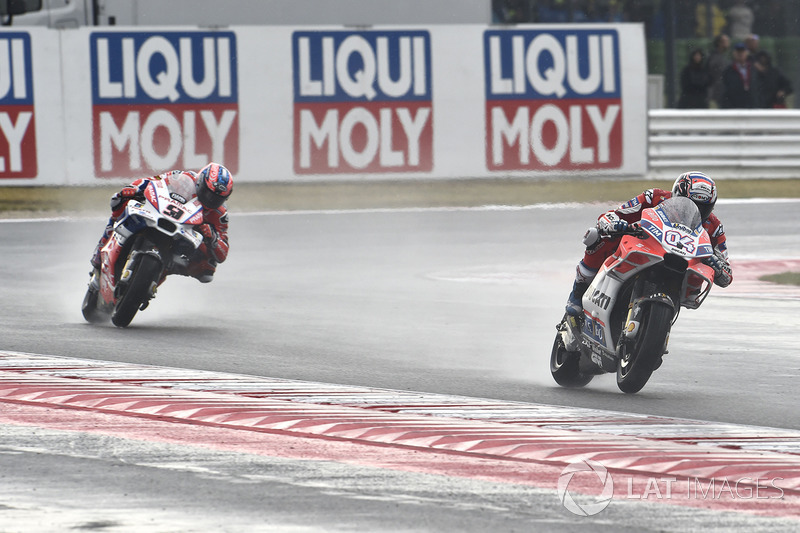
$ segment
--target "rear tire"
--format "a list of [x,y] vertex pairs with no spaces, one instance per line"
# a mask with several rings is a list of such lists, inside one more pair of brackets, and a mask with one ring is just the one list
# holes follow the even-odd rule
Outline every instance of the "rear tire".
[[664,303],[654,302],[643,309],[643,318],[640,328],[640,332],[632,349],[620,359],[617,368],[617,383],[620,390],[626,393],[636,393],[643,388],[656,368],[663,353],[670,330],[673,313],[672,307]]
[[90,286],[87,291],[82,304],[82,313],[86,321],[93,324],[101,323],[107,321],[109,317],[108,314],[101,311],[97,308],[99,294],[98,290]]
[[560,386],[570,388],[577,388],[584,387],[593,379],[594,375],[590,374],[584,374],[579,371],[580,352],[570,352],[566,350],[561,335],[560,331],[556,336],[551,354],[550,363],[550,367],[551,373],[554,379]]
[[117,303],[111,317],[112,323],[118,327],[127,327],[130,323],[143,303],[148,302],[152,287],[160,278],[162,270],[162,264],[159,258],[143,252],[138,259],[127,287]]

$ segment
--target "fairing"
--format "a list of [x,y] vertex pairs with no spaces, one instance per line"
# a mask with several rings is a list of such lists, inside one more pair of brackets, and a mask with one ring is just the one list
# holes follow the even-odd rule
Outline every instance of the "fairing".
[[[673,276],[682,276],[679,305],[689,308],[698,308],[709,292],[713,279],[713,269],[702,263],[702,259],[713,254],[710,238],[703,227],[699,212],[693,201],[683,197],[673,197],[654,207],[644,210],[640,224],[644,232],[642,236],[624,235],[615,253],[607,259],[583,297],[584,319],[583,335],[611,355],[616,352],[615,337],[612,333],[613,317],[618,317],[621,311],[627,311],[631,285],[636,278],[652,268],[662,268]],[[618,306],[626,307],[614,314]]]
[[[115,291],[119,281],[116,277],[121,269],[117,262],[126,260],[130,246],[129,241],[136,235],[145,230],[153,231],[176,243],[175,249],[197,249],[202,242],[202,235],[193,230],[193,226],[203,223],[203,209],[194,194],[194,182],[190,176],[181,174],[162,179],[151,179],[145,190],[145,199],[141,202],[130,200],[127,204],[122,216],[115,223],[113,234],[101,251],[100,296],[107,306],[113,306],[116,300]],[[177,256],[169,259],[175,261],[179,260]]]

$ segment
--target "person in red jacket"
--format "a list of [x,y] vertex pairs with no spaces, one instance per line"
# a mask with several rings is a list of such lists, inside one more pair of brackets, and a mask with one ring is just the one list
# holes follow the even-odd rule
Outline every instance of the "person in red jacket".
[[[722,223],[713,212],[717,196],[717,189],[713,179],[700,172],[686,172],[677,178],[671,191],[656,188],[647,190],[617,208],[601,214],[595,227],[599,230],[623,231],[629,225],[634,224],[641,220],[643,210],[654,206],[673,196],[682,196],[690,198],[698,206],[703,222],[703,226],[710,237],[715,254],[705,260],[715,271],[714,283],[722,287],[727,287],[733,280],[732,270],[728,261],[726,238]],[[606,259],[614,253],[620,243],[620,238],[600,239],[595,228],[590,228],[584,237],[585,250],[584,257],[577,265],[575,281],[566,306],[566,313],[575,316],[580,316],[583,311],[581,299],[591,282]]]
[[195,181],[195,195],[203,206],[203,223],[194,228],[205,237],[192,260],[186,272],[174,272],[193,277],[204,283],[212,281],[218,264],[225,261],[229,252],[228,231],[228,216],[225,204],[233,189],[233,178],[228,169],[218,163],[210,163],[198,172],[174,170],[156,176],[138,179],[122,189],[111,197],[110,205],[112,213],[104,232],[94,251],[91,262],[94,269],[93,276],[99,276],[100,264],[100,250],[110,238],[115,222],[123,213],[128,201],[132,199],[144,200],[144,192],[152,179],[167,179],[180,175],[187,175]]

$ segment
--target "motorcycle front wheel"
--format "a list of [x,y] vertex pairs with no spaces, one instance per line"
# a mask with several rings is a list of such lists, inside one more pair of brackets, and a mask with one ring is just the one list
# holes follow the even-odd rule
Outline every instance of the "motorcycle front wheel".
[[150,254],[142,253],[139,257],[127,286],[117,303],[111,317],[112,323],[118,327],[127,327],[130,323],[143,303],[147,302],[150,297],[153,284],[157,283],[161,276],[162,266],[160,259]]
[[670,330],[673,313],[672,307],[660,302],[654,302],[643,309],[643,317],[638,335],[633,346],[628,349],[622,354],[617,367],[617,383],[620,390],[626,393],[635,393],[640,391],[648,381],[656,367],[659,360],[663,353]]

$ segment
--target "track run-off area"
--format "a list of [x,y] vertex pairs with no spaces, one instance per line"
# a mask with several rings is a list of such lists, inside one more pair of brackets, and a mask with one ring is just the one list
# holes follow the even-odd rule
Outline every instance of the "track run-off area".
[[5,287],[3,344],[0,348],[0,453],[6,489],[0,489],[0,530],[16,531],[93,526],[113,531],[222,529],[239,530],[535,530],[732,530],[792,531],[800,527],[800,420],[790,386],[800,375],[796,337],[798,288],[760,282],[762,275],[798,269],[800,244],[792,217],[798,202],[734,201],[717,207],[728,233],[736,279],[728,290],[715,289],[701,310],[680,313],[664,364],[639,395],[624,395],[602,376],[580,391],[557,388],[549,376],[548,353],[580,250],[579,235],[603,207],[566,204],[548,207],[259,213],[232,215],[232,255],[210,286],[170,279],[127,330],[83,324],[79,312],[88,257],[103,222],[90,216],[1,223],[7,276],[19,282]]

